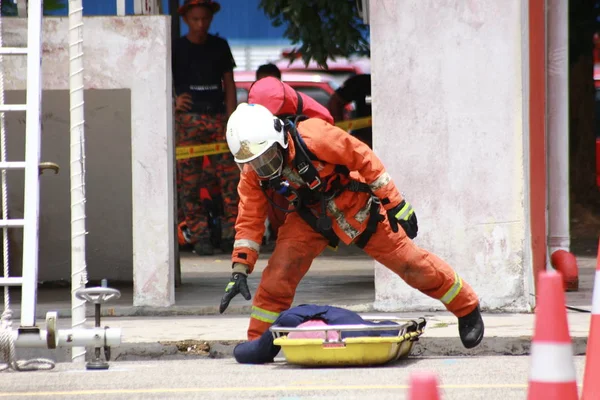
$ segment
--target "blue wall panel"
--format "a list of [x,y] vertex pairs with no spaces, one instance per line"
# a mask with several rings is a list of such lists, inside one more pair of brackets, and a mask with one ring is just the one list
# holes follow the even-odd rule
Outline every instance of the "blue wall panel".
[[[271,22],[258,7],[259,0],[223,0],[221,11],[215,15],[211,29],[211,33],[216,33],[233,43],[237,43],[250,41],[254,43],[261,42],[275,42],[288,43],[289,41],[283,37],[284,27],[272,27]],[[116,0],[83,0],[84,15],[88,16],[101,15],[116,15]],[[126,0],[126,14],[133,15],[133,0]],[[164,14],[169,14],[169,0],[160,0]],[[69,13],[66,6],[64,9],[50,14],[57,16],[65,16]],[[181,20],[181,34],[185,35],[189,29]],[[183,0],[178,1],[183,5]],[[67,5],[67,0],[63,3]]]
[[[258,8],[259,0],[226,0],[221,2],[222,8],[215,16],[212,24],[211,31],[233,42],[240,41],[283,41],[288,42],[282,37],[286,28],[280,27],[273,27],[269,18]],[[187,26],[182,21],[181,28],[182,35],[187,33]],[[180,0],[181,5],[184,0]]]
[[[107,15],[116,15],[116,0],[82,0],[84,12],[84,16]],[[65,5],[64,9],[57,11],[48,13],[49,15],[60,16],[68,16],[68,0],[62,0]],[[133,0],[126,0],[126,14],[130,15],[133,14]]]

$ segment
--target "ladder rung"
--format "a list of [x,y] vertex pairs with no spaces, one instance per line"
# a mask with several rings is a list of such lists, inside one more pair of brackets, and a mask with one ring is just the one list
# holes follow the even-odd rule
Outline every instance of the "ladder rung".
[[24,47],[0,47],[0,54],[9,55],[27,55],[28,53],[28,48]]
[[0,287],[5,286],[21,286],[23,283],[23,278],[21,277],[10,277],[8,278],[0,277]]
[[24,219],[12,219],[4,220],[0,219],[0,227],[23,227],[24,225]]
[[0,170],[19,169],[23,169],[27,166],[25,162],[0,162]]
[[0,105],[0,112],[15,111],[26,111],[26,105],[24,104],[2,104],[4,105]]

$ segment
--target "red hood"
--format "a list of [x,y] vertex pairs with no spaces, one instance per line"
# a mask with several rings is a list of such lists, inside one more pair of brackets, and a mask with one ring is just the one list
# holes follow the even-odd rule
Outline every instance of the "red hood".
[[[319,118],[331,124],[335,121],[328,110],[314,99],[302,93],[298,92],[289,85],[273,77],[267,77],[259,80],[252,84],[249,90],[248,99],[248,103],[261,104],[275,115],[289,115],[302,114],[312,118]],[[303,105],[302,110],[298,110],[298,95],[301,96]]]

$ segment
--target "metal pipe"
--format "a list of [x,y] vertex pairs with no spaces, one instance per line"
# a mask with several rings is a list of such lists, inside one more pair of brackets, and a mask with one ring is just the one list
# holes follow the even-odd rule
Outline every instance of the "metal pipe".
[[36,323],[35,313],[37,300],[39,233],[39,169],[41,146],[41,107],[42,87],[41,54],[42,32],[42,0],[29,0],[28,5],[28,13],[27,44],[28,48],[27,61],[27,86],[26,99],[27,109],[26,118],[25,169],[24,212],[23,249],[22,269],[23,281],[21,300],[21,313],[20,322],[22,327],[33,327]]
[[86,328],[88,329],[64,330],[58,330],[58,343],[57,347],[85,346],[96,347],[118,347],[121,343],[121,328],[110,328],[106,329],[102,328]]
[[[70,171],[71,207],[71,283],[72,325],[74,329],[84,326],[86,321],[86,303],[75,296],[77,290],[86,286],[87,280],[86,254],[85,193],[85,162],[84,133],[84,98],[83,33],[83,13],[82,0],[69,0],[69,55],[70,123]],[[72,353],[72,361],[85,362],[85,347],[74,347]]]
[[547,88],[548,166],[548,243],[550,255],[557,250],[569,251],[570,245],[569,214],[569,118],[568,101],[569,97],[568,82],[569,73],[568,66],[568,0],[548,0],[547,51]]
[[[66,329],[57,331],[57,348],[75,348],[79,346],[84,348],[88,346],[93,347],[118,347],[121,343],[121,328],[88,328],[86,329]],[[21,333],[17,330],[13,330],[13,338],[16,348],[48,348],[47,339],[48,332],[40,329],[39,333]]]

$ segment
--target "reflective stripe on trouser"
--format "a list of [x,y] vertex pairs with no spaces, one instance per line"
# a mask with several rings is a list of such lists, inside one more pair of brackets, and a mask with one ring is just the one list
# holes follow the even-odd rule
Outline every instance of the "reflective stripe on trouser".
[[[206,240],[210,237],[206,212],[200,199],[200,188],[205,188],[212,193],[217,188],[221,195],[223,207],[223,214],[221,221],[222,239],[233,239],[235,221],[237,217],[239,197],[237,191],[240,172],[234,161],[233,156],[229,153],[208,156],[210,163],[204,165],[204,157],[196,157],[177,161],[178,202],[191,236],[191,241]],[[221,115],[212,116],[189,113],[175,113],[177,146],[205,144],[224,140],[225,116]]]
[[278,312],[274,312],[263,309],[260,308],[256,306],[252,306],[252,310],[251,317],[252,318],[271,324],[275,322],[275,321],[279,315],[279,313]]
[[401,228],[396,234],[391,230],[388,220],[386,219],[378,225],[378,229],[373,235],[364,250],[379,262],[400,276],[410,286],[433,298],[440,300],[448,310],[458,317],[466,315],[475,309],[478,303],[478,297],[472,288],[444,261],[434,254],[418,247],[406,235]]
[[279,230],[278,237],[274,251],[269,260],[267,266],[262,273],[261,281],[253,299],[253,305],[248,332],[248,340],[258,339],[272,324],[279,313],[290,308],[292,304],[297,286],[311,266],[313,260],[327,247],[328,241],[321,235],[313,230],[307,223],[303,221],[297,213],[290,213]]

